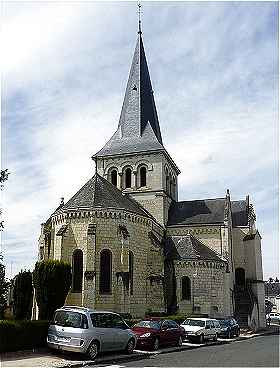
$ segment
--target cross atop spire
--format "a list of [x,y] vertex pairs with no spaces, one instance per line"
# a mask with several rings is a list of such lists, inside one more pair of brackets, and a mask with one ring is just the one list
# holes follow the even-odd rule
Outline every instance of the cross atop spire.
[[141,6],[142,8],[140,1],[138,3],[138,34],[142,34],[141,25]]

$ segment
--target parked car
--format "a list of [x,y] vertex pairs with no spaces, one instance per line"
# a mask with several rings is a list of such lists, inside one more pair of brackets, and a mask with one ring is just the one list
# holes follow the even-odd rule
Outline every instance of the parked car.
[[125,350],[128,354],[132,353],[136,345],[137,338],[123,319],[116,313],[105,311],[98,311],[87,308],[70,306],[72,307],[64,307],[56,310],[48,331],[47,343],[50,348],[55,349],[83,353],[87,354],[91,359],[95,359],[99,352]]
[[235,336],[239,336],[240,332],[240,328],[236,320],[235,319],[230,317],[231,318],[219,319],[218,320],[219,322],[221,327],[220,334],[219,332],[218,336],[229,338],[231,338]]
[[271,323],[280,323],[280,313],[276,312],[273,312],[269,313],[267,316],[266,314],[266,318],[267,322],[269,319]]
[[204,340],[208,340],[212,339],[213,341],[217,341],[218,334],[220,333],[220,325],[219,321],[215,319],[201,318],[187,318],[181,325],[184,329],[186,338],[191,341],[197,341],[203,344]]
[[169,320],[162,320],[146,319],[136,324],[132,327],[132,331],[137,335],[137,347],[140,349],[145,348],[147,349],[158,350],[160,345],[170,345],[175,344],[181,347],[184,337],[185,333],[184,329],[179,326],[175,321]]

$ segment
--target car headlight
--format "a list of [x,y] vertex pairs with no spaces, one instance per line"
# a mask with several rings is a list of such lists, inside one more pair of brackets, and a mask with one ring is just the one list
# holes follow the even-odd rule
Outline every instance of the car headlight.
[[152,336],[151,335],[151,333],[146,333],[142,335],[141,334],[140,338],[144,338]]

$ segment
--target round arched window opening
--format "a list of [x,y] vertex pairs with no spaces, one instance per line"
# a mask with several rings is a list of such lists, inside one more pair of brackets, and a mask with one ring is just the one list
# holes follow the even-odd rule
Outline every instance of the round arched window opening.
[[100,256],[100,281],[99,286],[100,294],[107,294],[111,292],[112,274],[112,254],[110,250],[109,249],[105,249],[101,251]]
[[143,187],[147,185],[147,171],[146,167],[141,167],[140,170],[140,187]]
[[185,276],[183,276],[181,282],[181,288],[182,296],[182,300],[191,300],[191,281],[189,277]]
[[72,279],[72,292],[76,293],[81,292],[82,292],[83,274],[83,254],[82,250],[78,249],[73,252],[72,261],[73,278]]
[[111,182],[114,186],[117,186],[117,170],[113,169],[111,172],[110,178]]
[[132,172],[130,168],[127,168],[125,172],[125,188],[131,188],[131,183],[132,179],[131,181]]

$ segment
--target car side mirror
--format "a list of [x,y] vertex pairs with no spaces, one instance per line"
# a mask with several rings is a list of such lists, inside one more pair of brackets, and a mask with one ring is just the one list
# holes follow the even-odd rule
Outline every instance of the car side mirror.
[[160,328],[163,330],[167,330],[168,327],[165,325]]

